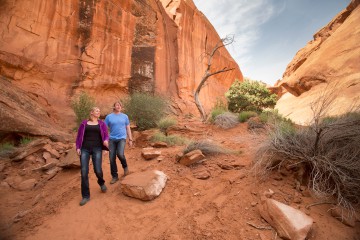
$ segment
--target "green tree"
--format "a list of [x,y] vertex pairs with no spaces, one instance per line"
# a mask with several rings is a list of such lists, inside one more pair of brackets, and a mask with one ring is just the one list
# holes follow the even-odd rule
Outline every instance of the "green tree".
[[233,112],[250,111],[262,111],[262,109],[269,107],[274,107],[276,103],[277,98],[276,94],[271,94],[264,84],[258,81],[252,81],[245,78],[244,82],[239,82],[241,81],[236,80],[225,95],[228,101],[228,109]]
[[76,116],[76,121],[78,125],[85,119],[87,119],[92,108],[95,107],[95,99],[87,94],[87,93],[82,91],[77,97],[72,100],[71,106]]

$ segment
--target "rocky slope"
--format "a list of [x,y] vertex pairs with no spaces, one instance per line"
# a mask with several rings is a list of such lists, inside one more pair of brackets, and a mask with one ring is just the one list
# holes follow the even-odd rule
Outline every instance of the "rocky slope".
[[350,106],[359,95],[360,89],[360,76],[359,72],[360,66],[360,0],[353,0],[348,7],[338,14],[331,22],[316,33],[313,40],[308,43],[303,49],[299,50],[293,60],[289,63],[281,81],[276,84],[277,92],[282,96],[278,102],[276,108],[284,115],[289,117],[295,121],[302,124],[308,123],[311,119],[310,103],[314,101],[325,89],[334,91],[337,95],[337,99],[328,115],[341,114],[349,109],[345,106]]
[[[86,91],[97,99],[98,104],[104,113],[109,112],[111,104],[120,97],[126,96],[133,91],[142,91],[165,95],[173,100],[175,113],[196,113],[193,101],[193,93],[205,70],[205,61],[200,58],[203,53],[210,50],[220,39],[215,30],[202,13],[198,11],[191,0],[152,0],[122,1],[108,0],[102,1],[80,0],[50,2],[43,0],[25,1],[1,0],[0,21],[0,74],[2,84],[6,84],[9,89],[21,88],[23,98],[34,96],[39,99],[37,109],[44,111],[49,118],[68,126],[74,118],[70,105],[72,97],[82,91]],[[241,70],[223,47],[213,63],[214,70],[226,66],[236,68],[233,71],[213,77],[202,91],[200,97],[206,109],[211,108],[217,96],[222,96],[235,78],[242,79]],[[29,118],[31,109],[18,111],[15,107],[6,111],[9,102],[2,100],[0,105],[8,118],[0,120],[0,132],[7,134],[13,131],[21,133],[38,134],[36,123],[44,121],[41,115],[34,114],[34,119]],[[3,121],[11,121],[17,130],[9,129]],[[60,129],[58,123],[49,121],[54,129]],[[24,118],[33,128],[23,127]],[[2,89],[1,96],[7,95],[6,90]]]

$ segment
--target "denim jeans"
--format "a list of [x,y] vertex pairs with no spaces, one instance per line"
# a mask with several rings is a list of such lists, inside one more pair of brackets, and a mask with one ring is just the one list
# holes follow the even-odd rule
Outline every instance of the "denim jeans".
[[80,158],[81,166],[81,189],[82,197],[85,198],[90,198],[89,181],[88,175],[89,171],[89,164],[90,156],[92,156],[92,161],[94,169],[94,171],[96,175],[98,180],[97,181],[100,186],[102,186],[105,182],[103,178],[102,165],[102,148],[100,147],[96,147],[91,150],[85,149],[81,149],[81,154]]
[[126,139],[122,139],[114,140],[110,139],[109,142],[109,152],[110,164],[111,174],[113,178],[118,178],[118,171],[116,161],[116,156],[118,157],[124,169],[128,166],[127,165],[126,159],[124,153],[126,143]]

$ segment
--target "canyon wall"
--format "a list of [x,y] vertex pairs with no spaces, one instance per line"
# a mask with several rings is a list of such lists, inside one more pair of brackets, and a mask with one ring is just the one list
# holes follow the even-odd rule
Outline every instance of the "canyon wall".
[[[0,120],[0,133],[4,134],[13,132],[34,135],[53,135],[52,129],[67,129],[74,126],[74,114],[70,107],[72,99],[83,90],[95,98],[103,113],[111,112],[111,103],[136,91],[146,92],[166,96],[172,100],[172,111],[177,114],[197,113],[193,98],[194,91],[206,68],[206,62],[201,57],[205,52],[209,52],[220,39],[214,28],[202,13],[198,11],[191,0],[128,0],[124,1],[106,0],[0,0],[0,81],[5,87],[1,89],[1,115],[8,117]],[[242,79],[241,71],[226,49],[222,48],[214,59],[213,70],[231,66],[236,70],[211,77],[199,96],[205,108],[208,112],[218,97],[223,97],[224,93],[235,79]],[[7,89],[19,89],[24,99],[30,98],[35,102],[31,105],[44,114],[31,114],[34,109],[21,106],[11,108],[16,102],[7,103],[9,93]],[[39,132],[37,127],[46,114],[45,122],[49,124],[49,133]],[[22,127],[25,118],[28,123],[26,127]],[[6,125],[5,122],[12,122],[12,127]],[[17,103],[21,105],[22,100]]]
[[314,35],[314,39],[307,44],[303,49],[299,50],[294,58],[288,65],[282,79],[275,86],[275,90],[281,97],[276,106],[280,113],[290,118],[300,124],[307,124],[311,122],[312,112],[309,106],[326,92],[332,92],[336,95],[336,99],[327,114],[330,115],[337,115],[347,112],[356,102],[360,94],[360,0],[353,0],[348,7],[338,14],[333,20]]

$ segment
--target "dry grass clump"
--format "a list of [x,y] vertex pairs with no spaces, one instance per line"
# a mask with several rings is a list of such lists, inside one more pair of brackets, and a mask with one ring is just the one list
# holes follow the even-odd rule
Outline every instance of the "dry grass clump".
[[310,106],[313,113],[313,118],[309,126],[299,129],[275,127],[273,134],[265,144],[258,150],[254,166],[255,173],[259,176],[264,176],[268,174],[269,170],[278,169],[282,167],[292,168],[297,166],[304,170],[300,181],[307,178],[307,185],[317,196],[324,199],[329,198],[335,198],[338,204],[352,211],[353,213],[354,206],[360,205],[360,106],[356,101],[350,107],[347,114],[335,117],[325,117],[336,97],[336,85],[330,89],[325,90]]
[[165,134],[161,132],[157,132],[151,137],[150,141],[155,142],[164,142],[171,146],[178,145],[182,145],[186,144],[191,141],[178,135],[165,135]]
[[215,125],[220,127],[224,129],[228,129],[234,127],[239,123],[237,115],[234,114],[230,112],[225,112],[215,117],[215,122],[214,120]]
[[330,198],[335,197],[339,204],[349,209],[353,209],[353,205],[360,205],[360,113],[352,113],[340,117],[335,120],[327,121],[322,121],[305,128],[295,131],[284,131],[284,129],[276,128],[274,134],[265,145],[261,147],[257,153],[255,165],[255,169],[258,175],[264,176],[271,170],[283,167],[296,166],[302,166],[306,169],[304,177],[309,177],[308,186],[319,198]]
[[201,152],[205,155],[225,154],[234,153],[234,152],[219,145],[209,140],[202,140],[198,141],[192,142],[183,150],[184,155],[185,154],[194,150],[201,150]]

